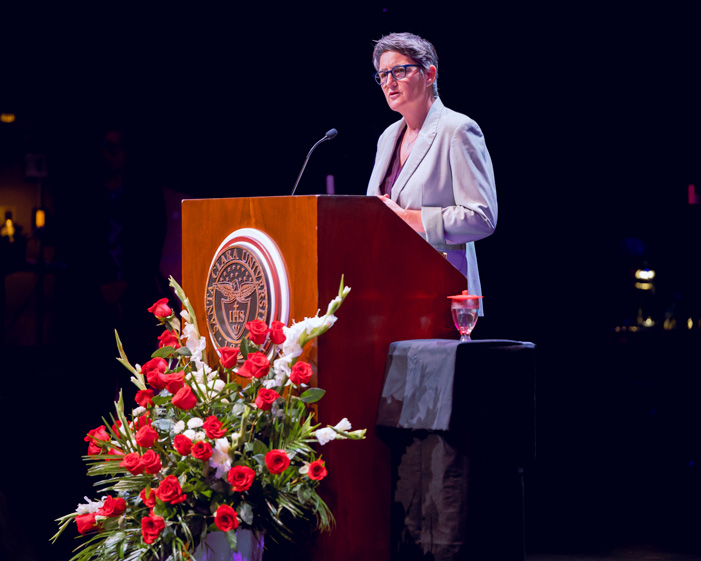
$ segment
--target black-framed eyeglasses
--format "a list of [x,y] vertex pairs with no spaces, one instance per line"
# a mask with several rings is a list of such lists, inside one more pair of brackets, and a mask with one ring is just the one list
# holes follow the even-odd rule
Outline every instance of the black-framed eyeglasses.
[[405,78],[407,74],[407,68],[412,67],[421,67],[421,65],[415,64],[407,64],[405,65],[399,65],[394,67],[388,71],[383,71],[377,72],[373,75],[375,80],[378,84],[382,86],[387,82],[390,73],[396,80],[401,80]]

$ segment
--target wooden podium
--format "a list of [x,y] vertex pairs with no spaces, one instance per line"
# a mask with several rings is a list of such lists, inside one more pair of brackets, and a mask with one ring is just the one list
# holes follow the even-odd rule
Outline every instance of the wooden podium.
[[[390,449],[376,435],[375,424],[389,344],[397,340],[457,337],[446,296],[460,293],[466,286],[465,277],[376,197],[348,196],[299,196],[285,197],[185,200],[182,204],[182,286],[192,302],[201,330],[205,330],[205,287],[209,266],[220,244],[231,233],[241,228],[256,228],[274,239],[284,258],[290,276],[290,319],[302,320],[326,309],[328,302],[336,296],[342,274],[352,290],[339,311],[337,324],[316,342],[311,356],[320,386],[328,392],[319,404],[319,422],[333,425],[346,416],[355,429],[368,428],[366,441],[335,441],[321,448],[328,472],[320,491],[334,514],[337,528],[314,539],[313,560],[381,561],[390,559]],[[211,365],[218,362],[210,343],[207,351]]]

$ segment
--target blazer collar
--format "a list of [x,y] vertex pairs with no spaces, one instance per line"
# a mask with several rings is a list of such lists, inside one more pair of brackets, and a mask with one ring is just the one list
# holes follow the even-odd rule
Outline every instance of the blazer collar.
[[[436,98],[430,109],[422,126],[413,149],[406,161],[392,189],[391,199],[396,202],[402,190],[428,152],[436,136],[438,128],[439,120],[444,108],[440,98]],[[402,117],[393,146],[396,145],[396,141],[399,136],[406,126],[405,120]]]

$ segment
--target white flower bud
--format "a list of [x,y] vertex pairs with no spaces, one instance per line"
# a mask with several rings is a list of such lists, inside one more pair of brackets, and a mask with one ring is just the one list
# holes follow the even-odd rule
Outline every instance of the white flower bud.
[[351,430],[352,427],[350,422],[349,422],[347,418],[343,418],[335,427],[336,430],[342,431],[346,432]]

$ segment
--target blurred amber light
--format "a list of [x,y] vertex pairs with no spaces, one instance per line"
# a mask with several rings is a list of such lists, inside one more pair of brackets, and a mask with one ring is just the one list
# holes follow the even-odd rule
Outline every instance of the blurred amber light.
[[45,211],[41,209],[37,209],[35,213],[35,228],[43,228],[45,225],[45,220],[46,218]]
[[0,122],[5,123],[13,123],[16,119],[16,118],[15,114],[11,113],[1,113],[0,116]]

